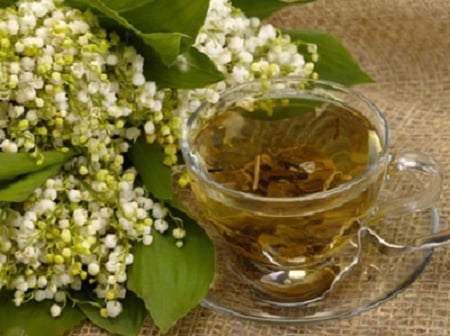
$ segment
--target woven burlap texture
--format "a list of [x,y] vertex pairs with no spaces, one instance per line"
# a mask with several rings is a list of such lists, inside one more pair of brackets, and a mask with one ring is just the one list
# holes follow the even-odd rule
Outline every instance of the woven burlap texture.
[[[394,151],[405,148],[419,150],[433,154],[442,165],[447,178],[444,182],[442,195],[438,205],[442,228],[450,228],[450,123],[450,0],[318,0],[313,3],[280,11],[270,20],[277,27],[295,29],[309,28],[326,30],[339,38],[374,80],[374,84],[359,85],[358,89],[375,102],[386,116],[392,131],[392,147]],[[431,262],[415,282],[401,294],[377,308],[350,319],[332,321],[316,324],[289,326],[277,326],[235,319],[200,307],[190,313],[169,332],[168,336],[217,336],[228,335],[251,336],[278,335],[436,335],[450,335],[450,246],[436,249]],[[105,336],[110,335],[88,323],[65,334],[68,336]],[[160,335],[149,318],[140,335]]]

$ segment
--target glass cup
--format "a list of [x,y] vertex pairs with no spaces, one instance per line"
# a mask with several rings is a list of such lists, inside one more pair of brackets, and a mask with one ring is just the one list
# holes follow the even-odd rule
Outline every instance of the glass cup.
[[[191,115],[183,132],[182,149],[195,198],[202,213],[203,221],[214,240],[225,243],[233,256],[228,262],[230,269],[252,288],[257,299],[281,306],[301,305],[322,298],[355,262],[358,249],[357,233],[364,227],[375,227],[380,217],[403,214],[430,207],[439,197],[442,175],[439,165],[431,156],[417,152],[409,152],[393,154],[389,152],[389,130],[385,119],[374,103],[359,93],[336,83],[293,77],[247,82],[223,92],[218,102],[204,104]],[[409,195],[381,201],[380,190],[384,184],[392,183],[397,173],[419,171],[421,178],[415,181],[417,191]]]

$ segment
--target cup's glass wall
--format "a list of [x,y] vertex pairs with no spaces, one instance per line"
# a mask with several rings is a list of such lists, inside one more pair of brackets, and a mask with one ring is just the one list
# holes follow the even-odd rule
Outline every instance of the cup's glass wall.
[[307,272],[329,261],[352,237],[375,206],[379,190],[385,175],[388,158],[387,152],[388,138],[386,121],[370,101],[348,89],[332,83],[295,78],[275,80],[264,80],[245,84],[224,93],[218,103],[204,105],[191,116],[184,134],[182,147],[195,196],[209,224],[213,225],[221,237],[235,253],[253,264],[264,274],[284,270]]

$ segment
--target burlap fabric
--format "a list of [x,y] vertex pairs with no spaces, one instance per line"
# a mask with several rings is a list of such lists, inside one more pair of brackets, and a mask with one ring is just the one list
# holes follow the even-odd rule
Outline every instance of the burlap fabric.
[[[392,143],[394,150],[403,148],[416,149],[431,153],[441,162],[447,178],[444,182],[442,197],[438,204],[442,228],[450,228],[450,108],[450,0],[318,0],[314,3],[296,8],[289,8],[278,13],[270,19],[276,26],[286,28],[315,28],[324,29],[332,33],[344,43],[366,71],[375,79],[376,83],[357,87],[377,103],[388,119],[392,133]],[[332,321],[316,324],[289,326],[270,325],[236,319],[199,307],[182,320],[169,332],[169,336],[210,336],[237,335],[242,336],[285,335],[446,335],[450,334],[450,246],[436,249],[431,261],[416,281],[400,295],[377,308],[350,319]],[[110,335],[88,323],[67,333],[67,336],[103,336]],[[149,319],[142,330],[141,335],[160,335]]]

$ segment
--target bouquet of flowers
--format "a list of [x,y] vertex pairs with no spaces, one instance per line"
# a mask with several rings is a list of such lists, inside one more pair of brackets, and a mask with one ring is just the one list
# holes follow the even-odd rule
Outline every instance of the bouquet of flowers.
[[[214,249],[207,235],[189,216],[172,190],[172,168],[180,164],[178,140],[187,116],[205,101],[217,101],[222,89],[253,79],[292,75],[330,79],[350,84],[371,81],[339,43],[327,33],[316,31],[281,31],[261,21],[274,11],[285,6],[312,1],[184,0],[113,1],[91,0],[2,0],[0,8],[0,336],[16,330],[22,335],[59,335],[87,319],[114,334],[137,335],[148,313],[164,333],[207,294],[214,272]],[[189,183],[183,174],[177,182],[184,187]]]

